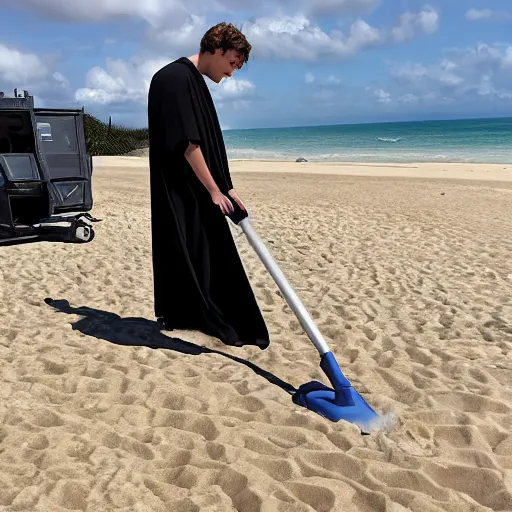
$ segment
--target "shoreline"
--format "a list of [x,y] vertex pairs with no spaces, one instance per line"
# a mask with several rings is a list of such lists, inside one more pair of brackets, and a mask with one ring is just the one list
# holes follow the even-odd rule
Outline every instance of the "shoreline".
[[[257,160],[230,160],[230,169],[231,173],[294,174],[356,176],[437,179],[492,181],[512,182],[512,164],[480,163],[450,163],[428,162],[402,163],[328,162],[300,162]],[[132,156],[98,156],[93,158],[93,168],[148,168],[148,157]]]

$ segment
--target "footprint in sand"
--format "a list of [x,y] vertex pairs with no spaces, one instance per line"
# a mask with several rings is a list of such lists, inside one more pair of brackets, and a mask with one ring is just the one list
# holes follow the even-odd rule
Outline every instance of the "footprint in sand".
[[297,483],[292,482],[284,484],[285,488],[291,492],[298,499],[311,507],[316,512],[332,512],[335,502],[335,495],[330,489],[318,485],[314,485],[303,482]]
[[275,305],[275,301],[273,293],[269,290],[269,289],[265,288],[262,290],[263,300],[265,305],[267,306],[271,306]]
[[201,416],[190,412],[183,412],[163,410],[157,410],[152,425],[160,427],[171,427],[201,436],[208,441],[214,441],[220,434],[214,423],[210,418]]

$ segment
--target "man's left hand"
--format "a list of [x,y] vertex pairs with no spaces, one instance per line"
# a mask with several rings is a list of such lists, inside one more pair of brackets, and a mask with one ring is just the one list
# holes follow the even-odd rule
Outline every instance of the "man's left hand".
[[247,211],[243,203],[234,189],[232,189],[228,191],[228,193],[232,199],[233,198],[243,211]]

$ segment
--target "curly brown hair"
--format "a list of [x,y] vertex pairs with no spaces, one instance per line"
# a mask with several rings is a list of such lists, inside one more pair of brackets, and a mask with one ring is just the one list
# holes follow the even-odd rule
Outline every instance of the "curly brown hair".
[[221,49],[223,55],[230,50],[235,50],[241,54],[241,68],[248,60],[252,47],[242,32],[231,23],[221,22],[209,29],[204,35],[201,40],[200,47],[200,52],[204,53],[208,52],[214,54],[216,49]]

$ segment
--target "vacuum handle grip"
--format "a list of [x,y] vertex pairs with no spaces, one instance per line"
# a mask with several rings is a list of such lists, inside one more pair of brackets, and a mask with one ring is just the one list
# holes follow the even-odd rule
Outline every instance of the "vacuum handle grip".
[[227,196],[226,195],[231,202],[233,204],[234,210],[233,212],[226,214],[226,215],[233,223],[237,225],[244,219],[248,217],[248,215],[247,211],[242,210],[242,209],[234,199],[228,195]]

